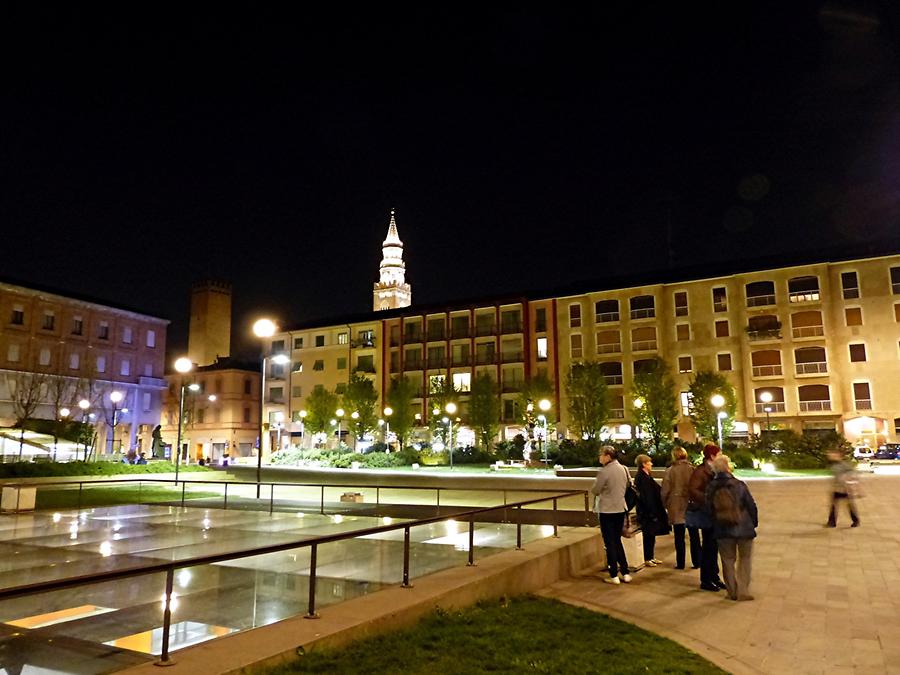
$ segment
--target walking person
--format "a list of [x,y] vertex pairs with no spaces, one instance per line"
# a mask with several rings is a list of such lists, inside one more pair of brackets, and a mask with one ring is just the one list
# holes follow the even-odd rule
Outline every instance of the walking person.
[[660,487],[651,476],[652,460],[648,455],[642,454],[636,458],[637,473],[633,484],[638,495],[637,506],[637,517],[641,526],[645,563],[645,567],[655,567],[663,563],[655,557],[655,542],[656,536],[669,533],[669,521],[662,500]]
[[839,501],[846,500],[851,518],[851,527],[858,527],[861,523],[855,505],[857,482],[854,470],[839,451],[829,451],[828,458],[831,463],[830,468],[834,477],[830,512],[826,527],[836,527]]
[[[667,512],[668,520],[673,529],[674,534],[676,557],[675,569],[685,569],[685,559],[686,555],[685,544],[685,514],[688,503],[688,487],[693,468],[689,462],[687,451],[681,447],[675,447],[672,452],[673,462],[666,470],[661,487],[661,497]],[[701,557],[699,530],[691,527],[690,545],[691,561],[693,568],[699,568]]]
[[718,591],[724,589],[725,585],[719,577],[718,550],[711,519],[706,507],[706,489],[713,476],[712,461],[721,451],[719,447],[711,443],[703,448],[703,463],[693,469],[689,483],[689,500],[686,516],[687,526],[698,528],[701,542],[700,571],[700,589],[708,591]]
[[633,579],[628,572],[629,568],[621,538],[627,510],[625,492],[631,482],[627,469],[618,462],[616,449],[611,446],[602,446],[599,458],[601,466],[590,492],[597,497],[597,506],[598,518],[605,548],[609,577],[604,578],[604,582],[617,585],[622,582],[629,583]]
[[713,524],[713,528],[722,562],[722,571],[729,600],[748,601],[755,599],[749,594],[752,566],[752,549],[758,523],[757,505],[745,483],[735,478],[732,473],[729,458],[720,453],[713,461],[714,478],[710,482],[706,491],[706,501]]

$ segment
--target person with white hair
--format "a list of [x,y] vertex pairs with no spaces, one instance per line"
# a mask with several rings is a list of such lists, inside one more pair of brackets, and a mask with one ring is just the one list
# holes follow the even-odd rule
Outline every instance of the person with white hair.
[[714,476],[707,487],[705,503],[713,524],[713,530],[722,564],[722,573],[729,599],[739,601],[747,601],[755,599],[749,594],[752,566],[752,549],[758,523],[757,505],[745,483],[735,478],[732,472],[729,457],[720,453],[712,462]]

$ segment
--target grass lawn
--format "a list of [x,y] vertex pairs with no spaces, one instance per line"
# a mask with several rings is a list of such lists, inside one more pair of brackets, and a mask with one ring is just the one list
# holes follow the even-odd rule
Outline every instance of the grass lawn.
[[734,473],[737,478],[788,478],[818,476],[831,476],[832,472],[826,468],[822,469],[804,469],[794,470],[786,469],[768,473],[753,469],[736,469]]
[[[181,489],[172,487],[148,486],[135,486],[92,487],[83,489],[80,503],[82,507],[104,506],[139,503],[152,503],[181,501]],[[79,503],[78,489],[62,489],[40,488],[36,495],[36,509],[77,508]],[[220,497],[219,493],[209,492],[201,492],[188,490],[185,495],[186,501],[193,499]]]
[[549,599],[524,597],[508,601],[486,602],[459,612],[437,612],[425,618],[413,628],[361,641],[333,650],[313,651],[286,665],[262,671],[270,675],[294,673],[326,673],[433,674],[494,672],[503,673],[537,672],[542,673],[725,673],[714,665],[674,642],[604,615]]

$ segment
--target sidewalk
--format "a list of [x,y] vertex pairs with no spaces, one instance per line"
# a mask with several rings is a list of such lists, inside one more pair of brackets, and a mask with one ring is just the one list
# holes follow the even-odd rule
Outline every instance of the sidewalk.
[[543,590],[541,594],[602,612],[636,624],[687,646],[732,673],[900,673],[900,476],[871,476],[864,478],[860,528],[850,529],[847,511],[840,513],[838,529],[823,528],[827,513],[827,482],[792,480],[753,481],[749,486],[759,506],[761,524],[755,545],[752,591],[756,601],[735,603],[718,594],[699,591],[698,570],[674,571],[674,549],[671,536],[658,538],[657,556],[666,562],[662,567],[641,570],[629,586],[609,586],[600,581],[606,571],[598,568],[580,577],[562,580]]

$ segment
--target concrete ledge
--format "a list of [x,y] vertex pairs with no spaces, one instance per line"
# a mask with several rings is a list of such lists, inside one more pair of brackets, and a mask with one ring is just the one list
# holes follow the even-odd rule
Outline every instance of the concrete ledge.
[[[539,591],[556,581],[597,565],[602,556],[602,541],[596,528],[580,528],[562,532],[559,539],[548,538],[529,543],[524,551],[511,550],[477,560],[475,567],[457,567],[413,580],[413,589],[394,587],[323,609],[318,620],[293,617],[274,624],[221,638],[176,652],[173,656],[174,665],[166,673],[202,674],[249,673],[262,666],[273,666],[296,657],[301,651],[341,646],[349,642],[409,626],[436,608],[462,608],[482,600]],[[122,671],[134,675],[159,675],[160,670],[150,662]]]

